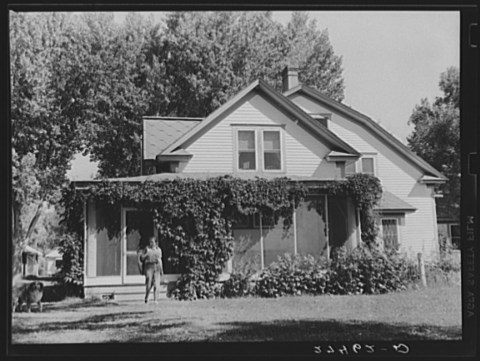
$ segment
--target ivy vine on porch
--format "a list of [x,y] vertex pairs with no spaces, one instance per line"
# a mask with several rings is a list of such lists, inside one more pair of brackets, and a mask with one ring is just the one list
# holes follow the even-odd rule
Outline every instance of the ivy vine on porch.
[[[159,237],[163,237],[169,246],[170,262],[182,272],[177,284],[175,296],[181,299],[206,298],[214,296],[216,283],[225,263],[230,259],[233,253],[233,225],[244,216],[259,213],[263,215],[273,216],[276,222],[281,218],[287,229],[291,224],[294,210],[309,192],[309,188],[303,183],[283,177],[270,180],[259,178],[247,180],[227,175],[200,180],[191,178],[168,180],[157,182],[130,183],[106,180],[95,183],[84,189],[78,189],[74,183],[63,191],[64,221],[71,232],[83,235],[83,206],[85,201],[93,201],[104,209],[106,217],[105,224],[110,238],[120,234],[120,214],[122,206],[132,206],[152,213]],[[360,211],[362,240],[369,245],[375,241],[376,231],[372,209],[379,200],[382,193],[380,182],[376,177],[364,174],[356,174],[344,180],[316,182],[316,191],[328,195],[350,195]]]

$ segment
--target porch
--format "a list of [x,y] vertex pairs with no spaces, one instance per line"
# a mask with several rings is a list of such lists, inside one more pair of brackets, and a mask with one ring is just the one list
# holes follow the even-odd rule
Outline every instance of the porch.
[[[234,252],[232,258],[225,264],[220,280],[226,280],[231,273],[247,264],[251,268],[258,270],[268,266],[284,253],[297,254],[310,254],[316,257],[329,258],[333,248],[346,245],[347,249],[354,249],[360,242],[360,233],[359,218],[351,199],[345,196],[329,196],[311,193],[294,211],[292,223],[286,228],[282,218],[255,214],[234,225],[233,233],[234,239]],[[113,298],[117,300],[142,300],[145,291],[144,276],[140,274],[137,263],[137,250],[145,245],[150,235],[158,236],[151,213],[131,207],[121,207],[118,236],[110,237],[105,226],[106,212],[98,203],[90,201],[84,205],[84,216],[85,248],[84,267],[85,271],[84,286],[85,297],[96,296],[102,298]],[[159,239],[159,244],[163,251],[164,272],[159,297],[167,297],[168,290],[173,287],[180,275],[178,270],[169,261],[170,249],[163,239]]]

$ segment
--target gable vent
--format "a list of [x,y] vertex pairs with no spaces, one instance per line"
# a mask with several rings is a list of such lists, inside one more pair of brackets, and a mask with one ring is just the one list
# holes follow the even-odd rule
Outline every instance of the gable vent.
[[320,123],[324,126],[328,128],[328,122],[330,121],[331,117],[331,113],[311,113],[308,115]]

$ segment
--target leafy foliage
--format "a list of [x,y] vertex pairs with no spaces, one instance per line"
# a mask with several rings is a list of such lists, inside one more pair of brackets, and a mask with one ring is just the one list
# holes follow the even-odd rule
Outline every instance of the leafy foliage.
[[379,179],[367,174],[359,173],[351,176],[349,178],[346,186],[348,193],[354,195],[354,202],[360,211],[361,233],[361,239],[368,245],[374,245],[378,232],[373,211],[373,207],[380,201],[382,194],[382,188]]
[[216,109],[249,83],[261,78],[280,89],[281,84],[280,71],[294,55],[304,75],[305,82],[337,100],[343,99],[343,86],[341,58],[335,55],[326,32],[319,32],[314,21],[305,26],[309,16],[295,13],[288,29],[273,20],[270,12],[170,12],[163,23],[155,23],[152,18],[130,12],[122,24],[115,23],[113,14],[93,13],[75,15],[64,13],[40,14],[11,13],[12,115],[14,134],[14,146],[21,157],[29,151],[38,157],[40,169],[50,168],[44,175],[53,186],[63,179],[72,154],[79,151],[90,152],[94,161],[99,161],[100,176],[115,177],[140,174],[141,160],[141,122],[144,115],[187,116],[202,117]]
[[347,177],[347,181],[339,182],[326,182],[318,188],[330,195],[351,195],[357,208],[359,209],[362,234],[361,235],[362,241],[369,246],[374,246],[378,230],[375,221],[375,217],[373,213],[373,208],[380,200],[382,196],[382,187],[379,179],[371,175],[362,173],[358,173]]
[[378,294],[402,290],[418,279],[418,273],[413,263],[397,254],[389,252],[385,253],[366,247],[358,247],[348,255],[345,250],[340,247],[331,262],[316,259],[311,256],[298,255],[294,256],[287,254],[280,258],[274,263],[262,271],[254,288],[254,294],[263,297],[277,297],[285,295],[292,295],[311,294],[315,295],[326,294]]
[[59,249],[61,254],[63,255],[62,264],[60,271],[60,282],[65,290],[67,296],[83,296],[83,259],[84,255],[83,248],[83,243],[78,235],[71,233],[67,233],[62,236],[59,243]]
[[[30,241],[24,239],[34,229],[43,210],[43,202],[54,204],[58,201],[59,191],[65,183],[70,161],[77,152],[90,153],[92,161],[99,161],[99,176],[112,177],[139,175],[141,167],[141,116],[149,115],[204,116],[226,102],[230,97],[255,79],[262,78],[279,88],[281,83],[279,73],[290,59],[299,62],[305,83],[338,100],[343,99],[342,59],[334,54],[326,32],[319,32],[314,22],[307,23],[307,16],[295,13],[288,29],[273,20],[270,12],[171,12],[163,25],[155,23],[152,18],[132,13],[128,14],[123,24],[117,24],[112,14],[90,12],[86,14],[62,13],[32,13],[10,12],[10,37],[12,145],[17,158],[13,163],[14,173],[26,172],[25,177],[33,176],[39,188],[22,188],[20,183],[14,181],[15,244]],[[37,205],[37,211],[29,218],[21,208],[31,206],[20,200],[28,190],[28,202]],[[30,157],[32,173],[18,164],[25,157]]]
[[15,222],[14,229],[14,247],[16,252],[26,244],[36,247],[37,238],[43,237],[42,243],[48,243],[47,237],[51,236],[51,230],[42,236],[35,232],[49,207],[57,202],[59,197],[59,190],[66,182],[65,176],[72,156],[82,148],[84,129],[83,114],[77,112],[70,98],[66,97],[68,93],[64,79],[70,73],[69,62],[64,59],[76,53],[75,44],[70,41],[71,35],[75,33],[73,17],[63,13],[43,13],[45,14],[10,12],[10,18],[11,114],[12,131],[13,169],[13,209]]
[[271,12],[184,12],[172,13],[167,17],[164,38],[156,42],[157,47],[152,50],[161,63],[165,64],[169,91],[169,101],[162,114],[184,116],[205,116],[220,106],[240,90],[260,77],[281,90],[280,73],[288,62],[296,63],[301,71],[303,81],[337,100],[343,99],[343,84],[341,64],[341,58],[335,55],[329,41],[327,33],[318,31],[315,21],[310,22],[306,13],[295,12],[286,28],[272,19]]
[[432,105],[427,99],[422,99],[420,104],[415,107],[409,121],[414,126],[414,130],[407,140],[410,148],[416,153],[445,175],[448,179],[447,183],[438,187],[444,196],[436,200],[438,216],[459,219],[460,201],[460,125],[459,92],[460,88],[459,81],[459,68],[449,67],[440,77],[439,87],[443,92],[443,97],[437,97]]
[[328,280],[328,274],[325,261],[321,260],[317,260],[312,256],[294,255],[286,254],[282,257],[279,257],[278,261],[263,270],[255,284],[254,293],[262,297],[278,297],[286,295],[317,294],[324,294]]
[[[259,214],[275,214],[276,218],[282,217],[286,228],[291,225],[293,210],[307,194],[307,188],[301,183],[292,181],[285,177],[268,180],[261,178],[248,180],[226,176],[205,179],[177,179],[158,182],[130,183],[104,181],[94,184],[87,190],[80,191],[75,189],[74,185],[64,191],[63,204],[65,211],[64,223],[72,230],[81,235],[82,208],[83,202],[88,200],[95,201],[98,209],[102,208],[109,237],[119,236],[120,228],[120,206],[132,206],[152,212],[159,236],[170,248],[165,252],[172,255],[169,260],[175,268],[180,270],[181,276],[174,294],[178,299],[192,299],[210,297],[219,294],[215,285],[224,265],[233,254],[233,240],[232,225],[246,215]],[[363,193],[374,190],[379,191],[376,187],[378,180],[370,176],[358,177],[342,182],[325,182],[322,191],[329,194],[353,194],[354,198],[365,210],[379,195],[370,196]]]
[[222,297],[228,298],[241,297],[249,295],[252,293],[252,288],[250,284],[251,282],[247,274],[239,273],[232,273],[229,278],[229,279],[225,281],[222,285],[221,294]]
[[75,31],[68,15],[63,13],[34,14],[16,13],[11,12],[11,30],[10,34],[11,48],[10,54],[12,99],[11,103],[12,145],[20,158],[30,153],[34,155],[36,175],[41,187],[39,198],[48,201],[65,181],[65,173],[74,154],[81,149],[83,140],[82,113],[75,118],[69,116],[75,112],[69,98],[64,98],[67,92],[64,77],[69,73],[68,62],[64,61],[65,57],[75,53],[75,48],[69,39]]
[[330,273],[329,282],[327,288],[327,293],[334,294],[379,294],[406,289],[407,285],[418,280],[418,273],[414,263],[394,252],[390,251],[382,252],[374,248],[366,247],[358,247],[348,254],[344,249],[339,249],[332,261],[330,268]]
[[450,247],[446,246],[442,252],[440,258],[430,262],[426,262],[425,267],[427,283],[428,285],[437,284],[449,284],[455,282],[459,283],[461,279],[461,271],[460,252],[454,250]]
[[233,246],[232,224],[239,216],[270,210],[290,219],[292,214],[292,203],[297,204],[305,193],[305,189],[296,184],[290,185],[287,178],[279,178],[269,181],[264,179],[246,180],[225,176],[205,180],[185,179],[177,179],[170,181],[135,184],[104,181],[92,186],[88,191],[78,193],[73,186],[65,191],[63,204],[66,209],[65,222],[70,228],[77,229],[80,217],[79,209],[85,200],[90,199],[95,201],[98,207],[104,208],[107,217],[106,224],[110,238],[120,232],[120,213],[121,205],[128,206],[133,205],[142,209],[152,211],[159,236],[169,246],[170,262],[183,274],[178,282],[175,296],[181,299],[190,299],[211,297],[216,294],[215,285],[226,261],[232,256]]

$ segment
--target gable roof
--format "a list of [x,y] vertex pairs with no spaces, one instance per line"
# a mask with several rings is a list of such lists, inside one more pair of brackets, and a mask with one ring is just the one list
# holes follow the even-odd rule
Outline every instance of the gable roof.
[[199,124],[204,118],[171,117],[145,116],[147,117],[143,117],[143,159],[155,159],[158,154],[162,152],[171,144],[182,136],[189,130]]
[[268,98],[275,103],[282,110],[290,114],[302,125],[318,136],[330,143],[336,150],[347,153],[354,154],[358,156],[359,154],[356,150],[332,132],[329,129],[313,119],[306,113],[289,99],[276,91],[262,80],[256,80],[228,101],[213,112],[197,126],[191,129],[185,134],[166,148],[162,154],[166,155],[185,145],[186,143],[196,139],[203,131],[214,125],[216,120],[227,111],[248,94],[255,90],[262,92]]
[[413,152],[394,136],[387,131],[371,118],[359,112],[352,108],[330,98],[324,95],[318,91],[309,87],[303,85],[299,85],[283,93],[284,96],[288,97],[294,94],[302,93],[349,117],[352,118],[380,137],[387,140],[392,147],[405,158],[419,167],[437,178],[442,183],[448,179],[445,176],[420,157]]

